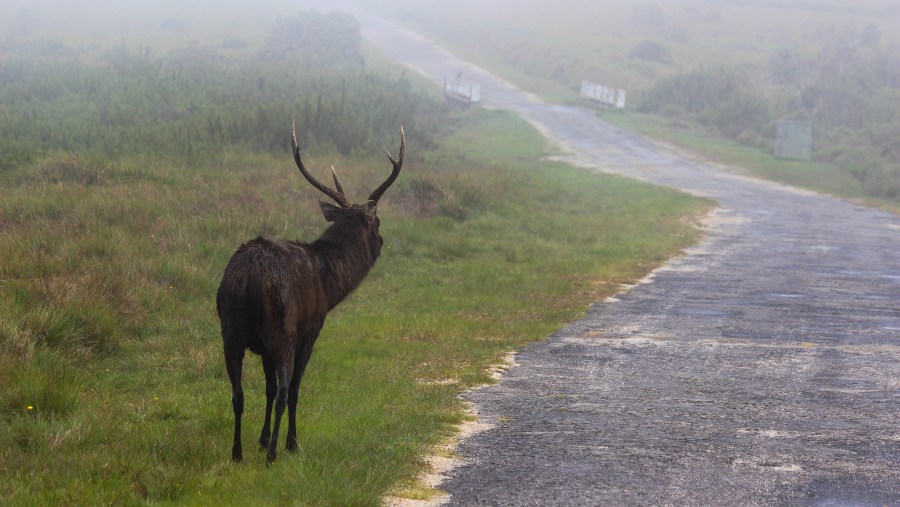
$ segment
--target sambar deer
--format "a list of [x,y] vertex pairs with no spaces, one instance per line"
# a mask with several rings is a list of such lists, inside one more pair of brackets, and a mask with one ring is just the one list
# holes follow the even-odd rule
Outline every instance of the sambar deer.
[[[331,224],[318,239],[310,243],[285,240],[272,240],[259,237],[240,246],[232,256],[225,270],[217,295],[217,312],[220,320],[226,367],[232,387],[232,404],[234,415],[234,434],[232,460],[242,460],[241,427],[244,399],[241,379],[243,357],[247,349],[261,356],[266,382],[266,406],[265,419],[259,440],[260,450],[267,449],[266,465],[275,461],[281,420],[286,405],[289,410],[286,450],[293,451],[297,448],[296,425],[296,409],[300,382],[328,313],[359,286],[379,257],[383,243],[379,230],[377,203],[385,191],[393,184],[401,169],[405,152],[405,136],[401,127],[399,156],[395,159],[388,150],[387,155],[393,167],[387,179],[375,189],[363,204],[355,204],[348,199],[333,168],[334,190],[320,182],[308,171],[302,162],[293,124],[291,138],[294,158],[298,169],[310,184],[336,202],[338,206],[318,201],[325,220]],[[270,434],[273,403],[275,411],[274,425]]]

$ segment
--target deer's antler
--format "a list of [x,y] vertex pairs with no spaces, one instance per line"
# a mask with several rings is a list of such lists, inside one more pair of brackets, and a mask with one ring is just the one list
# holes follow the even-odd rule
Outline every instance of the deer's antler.
[[386,180],[375,190],[370,195],[369,200],[377,203],[380,198],[387,188],[391,186],[399,174],[401,169],[405,152],[405,134],[401,125],[400,132],[401,139],[399,154],[397,159],[394,159],[390,152],[386,148],[387,155],[393,166],[392,172]]
[[[349,200],[344,194],[333,168],[332,169],[335,184],[338,190],[336,191],[328,187],[315,178],[305,167],[300,156],[300,148],[297,142],[295,128],[295,120],[292,124],[291,139],[294,158],[298,168],[303,175],[310,184],[335,201],[343,208],[350,207],[352,203]],[[402,158],[402,145],[401,147],[401,160]]]

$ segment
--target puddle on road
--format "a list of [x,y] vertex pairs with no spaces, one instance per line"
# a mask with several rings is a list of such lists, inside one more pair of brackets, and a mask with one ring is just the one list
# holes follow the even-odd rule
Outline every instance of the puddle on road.
[[593,341],[600,342],[604,345],[619,346],[625,346],[629,345],[636,346],[657,345],[672,340],[669,337],[644,334],[633,335],[629,336],[619,332],[589,332],[573,337],[577,340],[588,338]]
[[695,317],[725,317],[730,315],[730,313],[724,311],[716,310],[711,310],[688,308],[677,308],[674,310],[674,314]]
[[775,292],[767,294],[769,297],[782,298],[802,298],[807,297],[806,295],[797,293],[786,293]]
[[732,461],[732,466],[739,467],[750,467],[781,472],[791,472],[795,473],[803,471],[803,467],[799,464],[783,463],[779,461],[758,457],[750,457],[748,458],[737,458]]

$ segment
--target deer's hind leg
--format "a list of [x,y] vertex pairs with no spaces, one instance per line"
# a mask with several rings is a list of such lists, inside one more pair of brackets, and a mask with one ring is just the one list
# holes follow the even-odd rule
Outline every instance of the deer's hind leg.
[[316,338],[315,334],[311,339],[305,340],[302,349],[295,357],[295,364],[293,377],[288,395],[288,430],[286,442],[286,450],[293,452],[297,450],[297,444],[296,416],[300,382],[304,374],[312,353],[313,344]]
[[292,346],[289,351],[285,351],[281,354],[277,355],[274,361],[274,365],[277,381],[277,391],[275,399],[275,414],[272,434],[269,442],[266,462],[268,466],[277,459],[277,445],[281,421],[287,402],[288,393],[293,374],[294,366],[294,351]]
[[264,422],[258,442],[260,451],[267,450],[270,439],[271,416],[275,398],[277,393],[277,376],[273,360],[267,352],[261,355],[266,384],[266,402]]
[[242,364],[244,353],[242,348],[233,348],[226,348],[225,355],[226,368],[232,387],[232,404],[234,416],[234,436],[232,450],[232,459],[235,461],[242,461],[241,429],[242,415],[244,407],[244,395],[242,387]]

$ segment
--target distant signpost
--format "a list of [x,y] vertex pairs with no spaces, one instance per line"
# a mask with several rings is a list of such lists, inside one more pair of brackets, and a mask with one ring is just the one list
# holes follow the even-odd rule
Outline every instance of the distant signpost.
[[811,122],[807,120],[780,120],[776,122],[776,137],[774,147],[774,154],[776,158],[806,161],[811,160]]
[[626,102],[626,91],[623,89],[619,89],[598,84],[588,81],[582,81],[581,86],[580,95],[581,99],[593,104],[597,104],[605,107],[620,108],[625,108]]
[[444,96],[449,101],[467,107],[473,105],[478,105],[480,100],[480,85],[461,78],[460,74],[457,75],[445,75],[444,80]]

